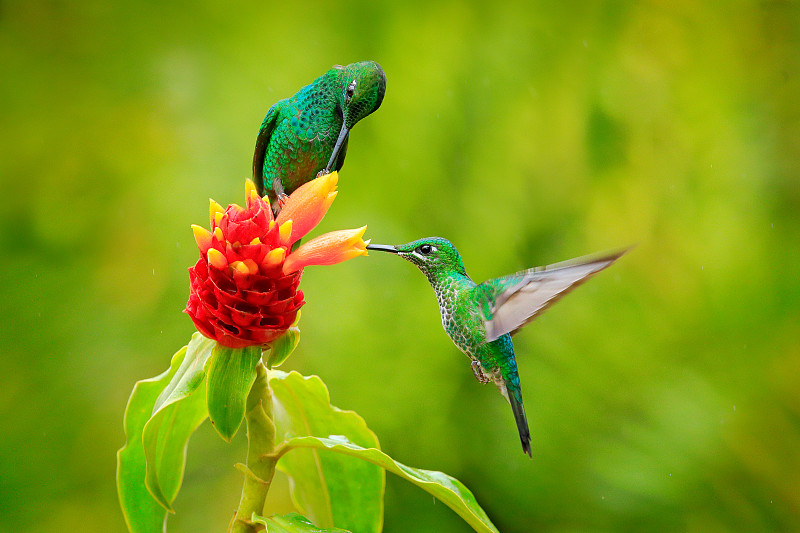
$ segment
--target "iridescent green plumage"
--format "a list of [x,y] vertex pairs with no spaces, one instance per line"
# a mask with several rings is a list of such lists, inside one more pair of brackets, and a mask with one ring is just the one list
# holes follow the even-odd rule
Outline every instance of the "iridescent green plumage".
[[476,378],[483,383],[493,381],[511,405],[524,452],[531,456],[530,433],[523,404],[521,389],[511,336],[565,294],[591,276],[613,263],[624,251],[592,258],[585,258],[543,268],[526,270],[518,273],[476,284],[469,278],[457,249],[447,239],[432,237],[397,246],[369,245],[368,249],[395,253],[415,264],[425,275],[433,288],[438,301],[443,327],[456,346],[470,358]]
[[279,199],[313,178],[321,171],[340,170],[345,159],[350,129],[360,120],[375,111],[381,104],[385,93],[386,79],[382,68],[372,60],[342,66],[335,66],[291,97],[275,103],[269,110],[261,125],[256,143],[253,164],[254,179],[259,195],[268,195],[275,210],[279,209]]

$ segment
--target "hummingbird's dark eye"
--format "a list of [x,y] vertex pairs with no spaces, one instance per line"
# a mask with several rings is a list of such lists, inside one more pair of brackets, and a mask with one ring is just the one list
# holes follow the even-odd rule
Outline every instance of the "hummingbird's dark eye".
[[352,97],[356,88],[356,80],[353,80],[348,86],[346,90],[346,94],[348,98]]
[[423,244],[418,248],[419,252],[423,255],[428,255],[433,251],[433,247],[431,245],[427,244]]

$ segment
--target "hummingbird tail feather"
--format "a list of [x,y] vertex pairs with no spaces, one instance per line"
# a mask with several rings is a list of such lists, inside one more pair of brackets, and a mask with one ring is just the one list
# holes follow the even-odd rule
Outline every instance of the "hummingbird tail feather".
[[511,405],[513,414],[518,430],[523,450],[529,457],[532,457],[531,444],[531,436],[521,396],[521,390],[509,390],[508,398]]

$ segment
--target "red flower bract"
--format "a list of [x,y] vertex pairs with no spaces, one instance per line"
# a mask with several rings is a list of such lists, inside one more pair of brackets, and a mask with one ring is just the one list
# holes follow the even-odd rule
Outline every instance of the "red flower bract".
[[[294,257],[290,252],[292,244],[321,220],[336,195],[337,173],[331,173],[308,182],[291,195],[277,221],[273,217],[269,202],[259,197],[251,180],[246,183],[246,209],[234,204],[225,209],[212,200],[210,210],[211,232],[199,226],[192,226],[201,256],[190,270],[190,296],[185,310],[201,333],[225,346],[233,348],[267,344],[279,337],[292,325],[301,306],[305,303],[303,293],[298,288],[303,266],[311,264],[333,264],[366,253],[362,229],[331,234],[347,233],[350,239],[345,246],[344,238],[322,239],[329,244],[320,251],[316,245],[314,257],[309,258],[308,250]],[[292,268],[284,269],[286,257],[292,258]]]
[[275,279],[259,274],[252,276],[260,278],[252,284],[252,290],[245,290],[236,286],[229,277],[211,267],[201,258],[195,266],[190,269],[191,293],[186,309],[198,330],[207,337],[217,340],[220,344],[233,348],[239,348],[255,344],[266,344],[283,334],[292,324],[300,307],[304,304],[303,293],[297,289],[301,276],[301,272]]

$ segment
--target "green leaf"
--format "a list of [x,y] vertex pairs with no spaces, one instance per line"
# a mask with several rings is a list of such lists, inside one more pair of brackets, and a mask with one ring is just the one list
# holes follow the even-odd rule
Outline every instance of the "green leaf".
[[473,494],[459,481],[441,472],[412,468],[394,460],[378,449],[366,449],[343,438],[296,437],[288,441],[281,453],[297,448],[307,448],[330,451],[359,458],[379,466],[419,486],[443,502],[465,520],[476,532],[497,533],[497,530],[483,510],[478,504]]
[[187,396],[201,385],[205,375],[205,365],[211,355],[216,342],[198,333],[194,333],[192,338],[187,348],[188,355],[183,361],[175,374],[156,400],[153,413],[165,405]]
[[[151,495],[167,511],[174,512],[171,505],[177,495],[182,481],[185,465],[188,440],[207,415],[203,385],[205,376],[204,365],[215,343],[196,332],[185,351],[185,356],[154,404],[152,414],[143,427],[142,442],[146,466],[145,484]],[[173,368],[177,363],[173,357]]]
[[336,528],[330,529],[323,529],[319,528],[314,525],[304,517],[296,513],[291,513],[284,516],[280,516],[274,515],[270,517],[266,518],[255,515],[251,518],[254,523],[266,526],[266,533],[351,533],[346,530]]
[[[380,532],[383,521],[383,498],[385,486],[385,472],[373,464],[339,454],[321,453],[313,448],[283,456],[277,467],[290,477],[292,498],[298,510],[316,524],[328,528],[336,526],[356,532]],[[286,373],[272,369],[269,374],[273,398],[273,417],[276,428],[276,443],[296,437],[339,435],[364,447],[374,448],[379,446],[377,438],[360,416],[351,411],[343,411],[331,405],[328,391],[321,379],[315,376],[305,377],[296,372]]]
[[[124,426],[126,437],[126,443],[117,453],[117,490],[123,514],[129,530],[134,533],[147,533],[163,531],[166,515],[165,509],[155,501],[145,485],[146,471],[145,451],[143,445],[143,434],[145,425],[151,416],[160,394],[176,381],[176,377],[192,357],[187,357],[187,347],[183,347],[172,358],[170,368],[158,376],[137,382],[128,401],[124,417]],[[207,339],[196,333],[188,348],[195,352]]]
[[215,428],[225,441],[230,441],[236,433],[244,418],[246,406],[246,399],[256,377],[256,367],[261,358],[261,346],[253,346],[237,349],[217,345],[214,349],[208,368],[207,383],[207,401],[208,415]]

